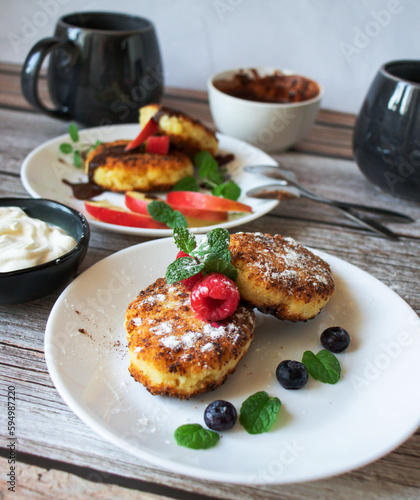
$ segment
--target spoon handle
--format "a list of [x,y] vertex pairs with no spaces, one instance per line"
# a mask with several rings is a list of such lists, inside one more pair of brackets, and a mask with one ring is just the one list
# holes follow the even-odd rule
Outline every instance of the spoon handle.
[[330,200],[336,205],[345,208],[349,208],[371,213],[383,216],[397,219],[401,222],[411,223],[415,221],[413,218],[407,215],[392,210],[369,206],[335,200]]
[[352,208],[344,206],[342,204],[317,195],[295,183],[291,183],[301,191],[301,196],[305,197],[317,202],[327,204],[358,224],[376,233],[393,240],[398,240],[399,236],[381,224],[366,215],[354,212]]

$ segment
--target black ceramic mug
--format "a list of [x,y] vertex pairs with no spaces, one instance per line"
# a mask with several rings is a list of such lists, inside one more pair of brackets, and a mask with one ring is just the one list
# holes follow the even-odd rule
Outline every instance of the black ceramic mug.
[[420,60],[401,60],[387,63],[380,68],[369,90],[356,122],[353,144],[355,158],[359,167],[366,177],[386,191],[399,196],[412,199],[420,200]]
[[[163,89],[163,70],[158,42],[153,24],[147,19],[124,14],[105,12],[82,12],[63,16],[57,23],[54,36],[39,41],[28,54],[22,72],[22,90],[27,100],[35,107],[50,116],[67,120],[74,120],[86,126],[103,125],[138,121],[138,108],[152,102],[160,102]],[[47,54],[51,54],[48,69],[48,85],[51,97],[56,109],[48,109],[41,101],[38,94],[37,85],[42,63]]]

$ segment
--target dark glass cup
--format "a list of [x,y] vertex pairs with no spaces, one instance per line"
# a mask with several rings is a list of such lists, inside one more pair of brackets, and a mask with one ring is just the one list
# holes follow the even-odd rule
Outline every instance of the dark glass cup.
[[389,193],[406,198],[420,200],[420,61],[414,60],[403,60],[386,63],[379,70],[368,92],[357,119],[355,127],[353,143],[355,159],[360,169],[368,179]]
[[[82,12],[63,16],[57,23],[54,37],[42,39],[32,48],[25,61],[21,79],[23,92],[27,100],[35,107],[50,116],[66,120],[74,120],[86,126],[105,125],[138,121],[138,107],[154,102],[160,102],[163,90],[163,70],[158,42],[153,24],[145,18],[122,14],[106,12]],[[37,89],[40,69],[43,61],[49,53],[50,59],[48,66],[48,87],[55,109],[49,109],[41,102]]]

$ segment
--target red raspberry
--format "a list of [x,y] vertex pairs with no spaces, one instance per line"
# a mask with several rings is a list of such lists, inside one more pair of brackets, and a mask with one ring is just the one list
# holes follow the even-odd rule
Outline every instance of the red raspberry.
[[207,320],[212,322],[223,320],[234,313],[238,305],[240,298],[239,289],[235,283],[224,275],[219,273],[211,273],[205,277],[194,286],[191,295],[191,305],[193,309],[201,319]]
[[[197,282],[201,280],[203,277],[203,275],[200,271],[199,273],[189,278],[183,279],[185,280],[180,280],[181,284],[182,282],[186,288],[191,291]],[[190,255],[186,253],[181,250],[182,251],[179,251],[176,257],[176,259],[183,257],[190,257]]]

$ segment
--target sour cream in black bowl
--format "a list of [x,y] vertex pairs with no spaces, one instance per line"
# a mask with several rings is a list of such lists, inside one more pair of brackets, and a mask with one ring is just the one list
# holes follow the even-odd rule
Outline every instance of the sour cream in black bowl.
[[16,304],[28,302],[45,296],[64,287],[75,275],[86,254],[90,236],[89,225],[82,213],[52,200],[24,198],[0,198],[0,229],[3,221],[3,227],[0,233],[0,271],[0,295],[0,304]]

